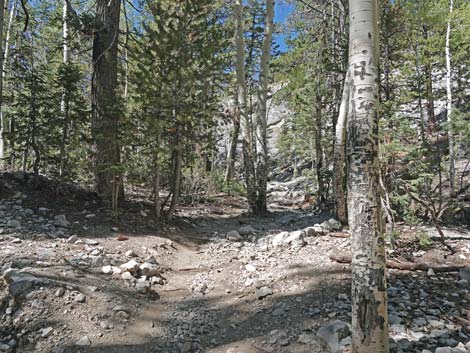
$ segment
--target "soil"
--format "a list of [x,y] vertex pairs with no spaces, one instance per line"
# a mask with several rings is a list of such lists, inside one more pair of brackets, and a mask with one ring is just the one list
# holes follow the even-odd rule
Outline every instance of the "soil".
[[[350,321],[350,265],[332,262],[329,255],[348,252],[351,239],[330,233],[305,238],[303,244],[275,247],[266,242],[270,235],[304,229],[331,219],[330,213],[271,205],[272,212],[264,218],[255,218],[245,213],[246,205],[242,198],[223,196],[214,198],[210,204],[180,207],[172,224],[157,225],[152,216],[151,204],[136,192],[131,193],[131,201],[121,203],[120,211],[116,215],[95,195],[79,189],[60,187],[44,180],[40,190],[35,190],[24,176],[5,175],[0,179],[1,193],[0,205],[8,222],[0,226],[0,266],[3,271],[14,268],[33,275],[38,281],[32,288],[16,296],[11,295],[8,283],[0,281],[0,347],[13,352],[63,353],[139,353],[162,352],[253,353],[278,352],[305,353],[326,352],[316,337],[317,329],[333,320]],[[470,320],[470,288],[458,273],[430,273],[389,270],[391,313],[401,318],[391,328],[392,345],[396,351],[415,352],[444,345],[467,344],[470,340],[470,329],[459,320]],[[449,237],[448,242],[457,252],[452,255],[443,245],[422,234],[434,236],[432,228],[401,226],[402,234],[394,248],[388,248],[389,256],[438,266],[451,265],[470,267],[469,229],[444,228]],[[136,289],[137,277],[126,280],[119,274],[103,274],[104,265],[120,266],[132,259],[142,264],[152,258],[158,265],[160,284],[153,284],[142,293]],[[227,237],[228,232],[250,225],[253,231],[238,238]],[[57,215],[64,215],[68,223],[66,227],[53,226]],[[447,330],[446,337],[431,335],[435,329]],[[402,343],[404,339],[412,345],[409,351]],[[431,336],[428,340],[409,331]],[[422,331],[416,328],[423,317]],[[19,224],[12,225],[11,219],[17,219]],[[350,348],[346,339],[344,352]]]

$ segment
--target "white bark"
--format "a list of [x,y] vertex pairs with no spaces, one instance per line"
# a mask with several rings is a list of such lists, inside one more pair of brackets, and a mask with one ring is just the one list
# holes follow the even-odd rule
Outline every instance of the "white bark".
[[[5,2],[4,0],[0,0],[0,69],[2,73],[0,76],[0,111],[2,110],[3,96],[3,75],[4,63],[3,30],[4,20]],[[4,130],[4,126],[3,115],[0,114],[0,170],[3,170],[4,164],[4,136],[3,138]]]
[[269,159],[267,137],[267,101],[269,77],[269,66],[271,55],[271,51],[274,21],[274,0],[266,0],[266,7],[265,28],[262,48],[260,74],[258,91],[257,114],[257,142],[259,147],[257,149],[258,153],[257,164],[257,213],[261,214],[267,212],[267,193],[268,167]]
[[236,93],[238,98],[237,107],[239,113],[243,145],[243,153],[244,169],[247,192],[247,197],[249,205],[252,210],[256,210],[256,200],[257,202],[254,162],[253,139],[253,131],[251,122],[247,112],[247,101],[245,75],[245,47],[243,21],[243,0],[236,0],[234,6],[236,26],[235,40],[236,48]]
[[454,135],[452,127],[452,82],[451,73],[452,69],[451,64],[450,38],[451,30],[451,21],[453,10],[454,5],[453,0],[450,0],[449,5],[449,16],[447,25],[446,38],[445,50],[446,60],[446,85],[447,97],[446,101],[447,111],[447,117],[449,125],[448,138],[449,136],[449,175],[451,191],[452,194],[455,194],[455,144]]
[[348,119],[348,156],[349,162],[348,189],[348,214],[350,228],[352,235],[352,329],[353,353],[389,353],[386,287],[386,267],[383,230],[380,202],[378,140],[379,71],[378,67],[379,49],[378,6],[377,0],[349,0],[350,22],[349,68],[351,79]]
[[341,223],[346,224],[347,222],[347,212],[345,182],[346,172],[346,157],[345,153],[346,139],[346,128],[348,113],[348,108],[350,93],[350,73],[348,69],[345,78],[338,118],[335,131],[334,156],[334,188],[336,207],[336,215]]
[[[60,150],[59,175],[62,176],[64,172],[64,165],[65,161],[66,147],[68,132],[68,110],[67,93],[64,88],[62,93],[61,102],[61,113],[64,121],[63,126],[61,148]],[[70,59],[69,38],[69,25],[68,21],[69,17],[69,5],[67,0],[63,0],[63,12],[62,16],[63,24],[63,64],[67,65]]]

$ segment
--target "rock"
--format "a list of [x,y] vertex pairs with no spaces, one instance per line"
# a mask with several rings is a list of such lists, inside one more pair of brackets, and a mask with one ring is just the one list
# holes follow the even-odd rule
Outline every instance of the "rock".
[[53,332],[53,328],[52,327],[49,327],[41,329],[41,333],[40,333],[42,338],[46,338],[47,337]]
[[126,257],[130,258],[137,257],[139,256],[132,250],[129,250],[125,253]]
[[251,235],[256,233],[256,229],[249,225],[245,225],[247,226],[243,226],[238,229],[238,233],[243,236],[246,236]]
[[154,264],[148,263],[150,262],[146,262],[139,266],[141,271],[142,275],[147,276],[149,277],[154,276],[159,274],[158,267]]
[[84,294],[80,293],[74,298],[74,300],[75,302],[80,303],[85,303],[86,301],[86,296]]
[[15,220],[11,220],[7,223],[8,225],[8,227],[13,228],[21,228],[21,225],[19,221]]
[[330,229],[337,231],[341,230],[342,228],[342,223],[337,220],[333,218],[332,218],[327,221],[327,222],[329,225]]
[[123,305],[117,305],[111,309],[115,312],[121,311],[126,312],[128,312],[129,311],[127,307]]
[[113,267],[109,265],[104,266],[102,268],[102,272],[105,274],[113,274]]
[[119,228],[117,227],[112,227],[111,230],[113,232],[119,232]]
[[58,227],[65,228],[67,228],[68,227],[70,223],[67,221],[66,216],[62,214],[63,215],[58,215],[54,217],[54,225]]
[[148,293],[150,289],[150,285],[149,282],[139,281],[136,284],[136,289],[139,293],[144,294]]
[[452,353],[452,352],[451,348],[447,347],[440,347],[435,350],[435,353]]
[[78,239],[77,235],[73,235],[71,236],[67,239],[67,243],[74,244]]
[[55,293],[55,296],[58,297],[62,297],[65,293],[65,289],[61,287],[62,288],[58,288]]
[[240,235],[238,231],[234,230],[233,230],[229,232],[228,232],[226,236],[227,239],[231,241],[239,241],[243,239],[241,235]]
[[88,336],[82,336],[79,340],[75,342],[75,345],[80,346],[90,346],[91,344],[91,342]]
[[340,348],[340,341],[349,336],[351,333],[350,329],[347,323],[339,320],[336,320],[325,325],[320,328],[317,333],[317,337],[319,342],[331,353],[335,353],[339,352]]
[[305,334],[301,334],[298,339],[298,342],[302,344],[308,344],[312,343],[315,339],[315,335],[313,334],[303,333]]
[[84,216],[86,217],[84,218],[89,219],[94,218],[97,216],[95,214],[91,213]]
[[273,292],[271,288],[265,286],[257,289],[256,288],[255,294],[257,298],[258,299],[262,299],[273,294]]
[[251,264],[247,264],[245,267],[245,268],[248,272],[252,273],[256,272],[256,268],[255,266]]
[[311,237],[318,236],[322,236],[326,234],[327,233],[323,227],[319,224],[318,224],[313,225],[315,226],[309,227],[304,230],[307,236]]
[[459,270],[459,273],[461,280],[466,280],[464,281],[470,282],[470,268],[463,268]]
[[11,347],[7,344],[0,343],[0,352],[3,353],[8,353],[12,352],[13,348],[14,347]]
[[127,272],[123,272],[121,275],[121,278],[124,280],[132,280],[134,279],[133,275],[129,272],[125,271]]
[[139,269],[139,264],[138,262],[134,260],[131,260],[126,263],[122,264],[120,267],[123,271],[127,271],[131,273],[136,273]]
[[435,276],[436,275],[435,271],[431,268],[429,268],[427,272],[427,275],[431,277]]
[[14,297],[22,296],[30,293],[32,289],[36,286],[41,285],[47,283],[48,280],[40,279],[30,274],[18,271],[10,268],[5,271],[3,276],[5,280],[9,285],[9,290],[10,294]]
[[92,239],[86,239],[85,242],[86,245],[95,246],[99,244],[100,243],[96,240]]
[[290,232],[282,232],[277,234],[272,238],[271,242],[274,247],[291,246],[302,246],[306,243],[304,239],[304,236],[305,232],[301,230],[288,233]]

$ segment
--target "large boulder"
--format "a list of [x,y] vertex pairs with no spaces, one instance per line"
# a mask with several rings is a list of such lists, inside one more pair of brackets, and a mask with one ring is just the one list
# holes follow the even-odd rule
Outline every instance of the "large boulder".
[[271,241],[272,246],[276,247],[289,247],[287,246],[300,247],[305,245],[305,233],[302,229],[297,231],[289,232],[282,232],[272,236]]
[[3,275],[4,279],[9,286],[9,293],[15,298],[23,296],[29,293],[34,287],[46,284],[47,280],[39,278],[31,274],[14,269],[10,268],[5,271]]

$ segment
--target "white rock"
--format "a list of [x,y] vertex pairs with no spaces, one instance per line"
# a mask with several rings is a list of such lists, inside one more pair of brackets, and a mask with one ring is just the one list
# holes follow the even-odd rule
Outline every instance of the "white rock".
[[131,260],[121,265],[120,267],[123,271],[127,271],[133,273],[137,272],[139,268],[139,264],[138,262],[134,260]]
[[102,268],[102,272],[105,274],[113,274],[113,267],[109,265],[104,266]]
[[129,250],[125,253],[126,257],[132,258],[135,257],[137,257],[137,255],[133,250]]
[[255,266],[251,264],[247,264],[245,267],[245,268],[248,272],[253,273],[257,271],[256,267]]
[[140,265],[140,269],[142,273],[142,275],[151,277],[156,275],[160,272],[158,272],[158,267],[155,265],[147,262]]
[[83,336],[77,341],[76,341],[75,345],[80,346],[90,346],[91,344],[91,342],[88,336]]

